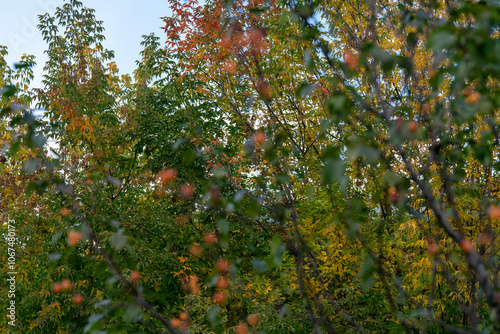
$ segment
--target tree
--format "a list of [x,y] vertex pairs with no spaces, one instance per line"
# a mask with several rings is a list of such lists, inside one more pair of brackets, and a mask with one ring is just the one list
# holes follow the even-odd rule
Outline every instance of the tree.
[[[36,333],[80,331],[87,333],[158,332],[222,333],[347,332],[491,332],[498,329],[498,188],[498,26],[500,22],[499,5],[487,2],[325,2],[297,1],[171,2],[172,16],[163,18],[168,41],[164,49],[154,35],[144,36],[144,49],[133,76],[118,77],[112,53],[103,47],[103,30],[93,11],[75,0],[40,18],[40,28],[48,44],[45,88],[35,93],[50,119],[47,123],[19,113],[18,102],[29,108],[32,93],[15,93],[9,70],[0,60],[4,109],[4,131],[17,127],[19,135],[2,139],[12,143],[1,179],[18,181],[16,196],[5,202],[8,215],[28,222],[15,239],[25,261],[19,264],[23,277],[34,273],[34,284],[28,287],[20,281],[23,330]],[[30,77],[29,56],[14,78],[22,83]],[[49,155],[44,137],[58,141],[57,155]]]
[[[474,332],[488,323],[483,312],[497,313],[495,267],[484,268],[492,254],[484,251],[495,248],[491,232],[496,216],[496,197],[491,188],[482,186],[480,179],[488,185],[496,184],[495,109],[493,82],[495,77],[482,60],[483,55],[495,63],[496,57],[483,50],[495,50],[496,7],[483,3],[455,2],[446,6],[439,3],[398,4],[371,2],[326,3],[318,2],[277,3],[233,2],[224,4],[214,2],[205,6],[211,10],[174,5],[178,17],[192,17],[190,25],[175,25],[175,18],[167,18],[165,28],[171,40],[178,36],[188,36],[172,46],[176,51],[185,54],[190,68],[206,78],[209,87],[216,90],[209,99],[226,97],[227,113],[241,117],[245,96],[249,102],[257,93],[261,99],[250,111],[243,124],[252,131],[255,124],[270,124],[267,135],[280,143],[271,152],[281,152],[279,161],[268,159],[275,168],[264,184],[274,184],[281,176],[284,211],[288,209],[295,232],[281,237],[299,241],[287,249],[296,256],[299,281],[317,281],[316,291],[301,291],[311,299],[309,315],[318,332],[320,324],[332,331],[331,315],[323,316],[328,303],[360,332],[360,324],[338,307],[335,285],[326,285],[313,249],[320,240],[316,234],[309,242],[300,234],[299,223],[308,222],[308,211],[299,210],[301,187],[295,184],[312,182],[317,189],[329,184],[337,185],[329,195],[333,204],[336,191],[344,195],[345,206],[336,205],[333,221],[344,225],[353,242],[342,248],[347,259],[360,243],[367,254],[359,277],[368,284],[374,272],[379,277],[371,291],[385,297],[384,316],[397,327],[426,329],[428,320],[448,330],[457,330],[443,320],[463,312],[464,316],[452,325],[469,325]],[[322,162],[323,179],[312,169],[300,171],[300,166],[311,168],[306,158]],[[477,254],[469,240],[477,238],[483,243]],[[216,76],[217,68],[226,70],[228,76]],[[429,259],[422,251],[428,246],[433,257]],[[380,316],[381,308],[374,308],[370,316]],[[439,317],[432,312],[434,302],[438,305]],[[436,257],[439,243],[446,250]],[[409,266],[415,268],[418,274],[403,270]],[[301,263],[311,266],[301,274]],[[313,215],[314,226],[323,219]],[[236,78],[232,85],[224,85],[230,78]],[[463,250],[459,257],[453,244]],[[423,291],[430,291],[430,298],[423,297]],[[296,96],[286,96],[287,91],[296,92]],[[483,297],[477,300],[477,288]],[[213,24],[220,19],[225,25]]]

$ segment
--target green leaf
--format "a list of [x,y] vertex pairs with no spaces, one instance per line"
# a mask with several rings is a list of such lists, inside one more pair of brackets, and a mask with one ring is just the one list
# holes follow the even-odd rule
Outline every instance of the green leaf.
[[56,186],[59,191],[65,194],[71,194],[73,190],[73,188],[72,186],[65,183],[60,183]]
[[46,141],[46,137],[42,135],[33,135],[32,134],[31,139],[35,145],[36,146],[40,148],[44,145]]
[[30,159],[26,161],[25,162],[23,165],[23,170],[28,174],[33,174],[39,168],[40,164],[40,160],[38,159]]
[[127,239],[125,235],[121,232],[123,231],[120,231],[115,233],[109,238],[110,243],[114,249],[118,251],[119,250],[123,249],[125,247]]
[[87,320],[87,324],[83,329],[83,333],[88,333],[97,329],[101,327],[98,326],[100,325],[99,322],[104,316],[103,314],[92,314]]
[[323,181],[327,184],[331,184],[335,182],[335,181],[339,181],[343,179],[345,176],[345,169],[343,161],[339,158],[335,159],[329,158],[326,162],[323,171]]
[[254,201],[252,201],[248,204],[247,208],[247,212],[248,216],[255,219],[256,218],[259,216],[261,207],[260,204]]
[[441,30],[442,31],[437,31],[432,34],[431,35],[428,40],[427,45],[429,49],[436,50],[440,50],[448,48],[452,46],[456,41],[456,36],[455,36],[451,33],[450,32]]
[[224,219],[221,219],[217,222],[219,230],[222,234],[228,234],[230,230],[230,225],[229,221],[228,221]]
[[105,299],[100,301],[96,303],[95,303],[94,307],[97,308],[104,306],[110,305],[111,304],[111,300],[109,299]]
[[0,87],[0,96],[4,96],[4,97],[8,98],[12,96],[16,93],[17,90],[15,86],[11,85],[5,85],[7,86]]
[[59,253],[53,253],[49,255],[49,260],[55,262],[60,259],[62,255]]
[[133,304],[127,306],[123,316],[124,321],[129,322],[135,322],[139,320],[141,314],[141,310],[140,306]]
[[254,259],[252,261],[252,265],[256,271],[257,270],[260,274],[261,273],[265,272],[268,268],[267,267],[267,262],[262,260]]
[[194,150],[190,149],[186,150],[185,150],[183,154],[183,157],[186,162],[189,163],[193,162],[196,157],[196,154]]
[[209,309],[207,313],[207,317],[213,327],[220,323],[222,319],[220,315],[221,309],[221,308],[217,306],[210,309]]
[[280,237],[276,236],[274,236],[272,240],[271,245],[270,259],[273,266],[280,266],[282,262],[282,258],[285,250],[286,248],[284,244],[281,241]]
[[19,62],[21,63],[15,63],[14,66],[15,69],[18,70],[25,68],[31,67],[31,64],[23,62]]
[[117,179],[113,177],[107,176],[106,175],[106,180],[113,185],[120,188],[121,184],[120,180]]
[[297,93],[297,97],[306,97],[313,93],[316,88],[316,85],[312,85],[305,83],[304,83],[298,88]]
[[371,256],[367,256],[361,268],[360,274],[359,275],[361,279],[361,285],[364,290],[368,290],[373,284],[373,273],[375,272],[376,268],[373,260]]

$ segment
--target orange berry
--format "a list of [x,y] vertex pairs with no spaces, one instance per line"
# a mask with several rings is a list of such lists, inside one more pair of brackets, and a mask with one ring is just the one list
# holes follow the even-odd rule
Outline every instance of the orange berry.
[[180,320],[185,321],[189,319],[189,316],[187,312],[181,312],[179,316]]
[[413,133],[416,131],[417,131],[418,127],[418,123],[417,123],[414,121],[410,121],[407,126],[408,126],[408,130]]
[[75,247],[78,245],[79,241],[81,241],[83,237],[83,234],[79,232],[73,230],[69,230],[71,231],[68,231],[68,242],[69,246],[74,247]]
[[216,291],[213,296],[213,301],[219,305],[224,304],[227,299],[227,296],[225,292],[221,291]]
[[52,285],[52,290],[54,293],[58,293],[62,292],[63,289],[61,283],[57,282],[58,283],[54,283],[53,287]]
[[85,182],[87,185],[91,185],[92,181],[92,179],[88,178],[87,178]]
[[203,237],[206,244],[211,245],[215,244],[217,242],[217,238],[215,234],[216,233],[210,232],[206,232],[208,233],[205,233],[204,237]]
[[216,270],[220,273],[224,273],[228,271],[230,267],[230,262],[227,260],[222,258],[218,260],[215,265]]
[[164,169],[159,172],[158,175],[163,185],[165,185],[172,182],[176,179],[177,175],[177,171],[176,170],[172,168],[167,168],[169,169]]
[[426,113],[426,114],[430,112],[430,108],[429,104],[426,103],[422,105],[422,112]]
[[219,289],[227,289],[229,286],[229,281],[226,277],[222,276],[219,276],[216,283],[216,287]]
[[221,200],[219,189],[217,186],[211,186],[209,190],[210,196],[211,198],[214,203],[219,203]]
[[248,40],[250,43],[250,49],[254,52],[261,52],[267,48],[267,44],[264,39],[264,31],[261,29],[252,29],[248,34]]
[[80,294],[75,294],[72,299],[74,304],[78,305],[82,303],[83,303],[84,299]]
[[181,187],[180,191],[180,195],[185,199],[188,199],[192,197],[194,193],[195,189],[194,186],[188,183],[186,183]]
[[235,332],[238,334],[248,334],[249,332],[248,328],[247,327],[244,323],[238,323],[235,327]]
[[256,314],[250,314],[247,318],[248,325],[255,326],[259,323],[260,319],[258,315]]
[[263,144],[266,140],[266,136],[264,132],[262,131],[258,131],[253,135],[254,141],[257,144]]
[[231,75],[234,75],[236,72],[236,64],[234,61],[228,60],[230,61],[226,61],[223,66],[223,70],[227,73]]
[[490,219],[494,220],[500,218],[500,206],[495,205],[491,205],[488,209],[488,215]]
[[473,245],[471,241],[465,238],[461,240],[459,244],[460,248],[465,252],[463,253],[469,254],[473,249]]
[[354,70],[358,68],[359,64],[359,60],[358,56],[353,53],[352,51],[348,50],[346,50],[343,55],[343,59],[345,64],[352,70]]
[[228,48],[230,45],[230,38],[227,36],[223,36],[220,41],[220,45],[224,48]]
[[403,129],[404,120],[400,117],[398,117],[395,121],[396,129],[397,133],[401,133]]
[[189,253],[194,256],[197,257],[198,257],[202,254],[203,250],[203,247],[197,244],[191,244],[189,248]]
[[171,325],[175,328],[179,328],[181,323],[181,322],[178,318],[175,318],[171,319]]
[[263,40],[264,36],[264,32],[260,29],[252,29],[249,33],[249,40],[254,43],[259,43]]
[[59,212],[62,217],[67,217],[71,212],[72,211],[67,208],[61,208]]
[[130,282],[133,284],[137,284],[137,281],[138,283],[140,277],[140,273],[137,271],[132,271],[130,275]]
[[465,94],[467,95],[466,100],[467,103],[471,105],[475,104],[476,103],[480,100],[481,96],[481,95],[479,92],[472,90],[473,91],[469,93],[471,94]]
[[399,202],[399,193],[396,187],[394,186],[390,186],[388,190],[388,195],[391,202],[395,204]]
[[193,275],[189,277],[188,287],[190,291],[192,294],[196,294],[199,290],[198,281],[199,280],[197,276]]
[[268,100],[271,98],[271,93],[270,88],[268,83],[262,80],[261,79],[257,85],[257,90],[260,95],[264,98]]
[[428,253],[432,256],[436,255],[439,251],[439,244],[435,243],[431,243],[428,248]]
[[62,290],[66,291],[70,290],[72,286],[71,282],[67,279],[63,279],[61,282],[61,286]]

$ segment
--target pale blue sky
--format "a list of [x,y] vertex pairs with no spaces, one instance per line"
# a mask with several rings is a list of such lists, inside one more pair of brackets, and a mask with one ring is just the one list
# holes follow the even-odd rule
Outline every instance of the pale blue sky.
[[[95,9],[96,18],[103,21],[106,39],[104,46],[108,49],[115,51],[115,60],[122,74],[131,73],[135,67],[135,62],[139,57],[141,36],[153,32],[164,41],[166,37],[160,27],[164,25],[160,17],[170,15],[168,0],[81,0],[85,6]],[[43,53],[46,47],[41,35],[36,26],[38,22],[37,15],[47,12],[53,13],[56,7],[64,3],[64,0],[0,0],[2,13],[0,23],[0,45],[8,46],[9,54],[7,60],[10,65],[18,61],[23,53],[32,54],[36,56],[35,78],[31,86],[40,87],[42,69],[46,59]]]

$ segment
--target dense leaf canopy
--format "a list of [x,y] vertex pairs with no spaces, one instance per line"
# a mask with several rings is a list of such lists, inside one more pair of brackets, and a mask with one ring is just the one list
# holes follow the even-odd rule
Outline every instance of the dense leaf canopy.
[[[2,271],[15,278],[14,295],[2,294],[2,333],[418,333],[492,333],[500,331],[499,233],[500,217],[500,114],[500,5],[494,1],[385,1],[169,0],[173,14],[162,18],[166,44],[153,34],[143,37],[141,57],[133,74],[119,75],[113,52],[105,48],[105,31],[93,11],[77,0],[70,0],[53,12],[40,16],[39,28],[48,47],[42,89],[29,89],[35,57],[25,55],[13,69],[5,61],[8,50],[0,45],[0,104],[1,112],[0,199]],[[46,110],[43,117],[34,117],[34,107]],[[15,302],[15,320],[7,308]]]

